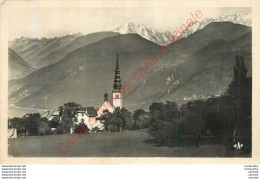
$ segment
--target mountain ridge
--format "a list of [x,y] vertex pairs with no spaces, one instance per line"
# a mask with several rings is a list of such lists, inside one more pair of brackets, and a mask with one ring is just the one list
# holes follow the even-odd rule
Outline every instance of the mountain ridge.
[[[131,111],[141,107],[145,108],[149,107],[150,102],[169,100],[174,100],[180,104],[185,102],[184,97],[191,100],[195,99],[193,95],[197,96],[200,95],[198,99],[212,95],[219,95],[219,92],[224,90],[232,78],[233,67],[232,60],[234,55],[241,53],[249,63],[252,57],[251,53],[251,49],[247,47],[251,42],[250,36],[251,28],[241,25],[225,22],[218,22],[207,26],[201,30],[186,38],[178,45],[174,45],[169,48],[167,54],[160,54],[160,46],[136,34],[127,34],[110,37],[85,46],[75,50],[64,57],[59,62],[38,70],[31,74],[21,79],[13,81],[9,83],[9,104],[13,104],[17,106],[38,107],[46,108],[57,107],[69,101],[77,102],[85,106],[95,106],[99,107],[103,101],[103,95],[106,90],[112,89],[116,59],[116,53],[119,52],[119,59],[122,82],[129,81],[131,84],[131,88],[124,97],[125,107]],[[140,66],[144,64],[145,60],[154,54],[158,55],[158,62],[144,75],[140,81],[134,82],[132,78],[132,74],[137,71]],[[253,67],[247,62],[248,69]],[[171,91],[177,86],[179,85],[179,89]],[[224,42],[220,39],[227,39]],[[225,29],[221,32],[219,29]]]
[[[149,40],[160,45],[168,45],[164,43],[176,32],[176,30],[171,32],[169,31],[164,32],[160,32],[152,28],[149,28],[142,24],[136,24],[135,22],[131,21],[127,21],[126,23],[116,28],[113,32],[117,32],[123,34],[135,33],[138,34],[144,38]],[[252,25],[252,21],[249,15],[244,13],[230,14],[232,13],[227,13],[220,16],[217,18],[204,18],[204,19],[200,21],[196,21],[193,26],[188,28],[182,35],[183,37],[187,37],[192,34],[199,30],[203,29],[204,27],[213,22],[232,22],[236,24],[242,24],[240,25],[250,26]]]

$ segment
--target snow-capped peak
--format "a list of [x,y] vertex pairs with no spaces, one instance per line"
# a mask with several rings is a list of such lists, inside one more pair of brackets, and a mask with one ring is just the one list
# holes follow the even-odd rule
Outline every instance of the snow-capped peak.
[[[121,34],[132,34],[130,33],[138,34],[144,38],[155,43],[159,45],[165,45],[165,43],[173,33],[168,31],[164,32],[159,32],[154,29],[150,28],[148,28],[144,25],[142,24],[138,24],[130,20],[123,25],[115,29],[114,32],[117,32]],[[192,34],[197,31],[202,29],[209,24],[213,22],[222,22],[226,21],[236,23],[234,24],[239,24],[249,26],[251,26],[252,23],[251,16],[247,14],[243,13],[237,13],[235,14],[227,13],[220,16],[217,18],[205,18],[201,21],[196,22],[192,27],[192,28],[187,29],[183,35],[185,37],[186,37]]]
[[132,34],[130,33],[138,34],[144,38],[146,38],[146,39],[154,42],[158,44],[162,44],[166,39],[166,37],[165,33],[163,33],[159,32],[154,29],[150,28],[148,28],[144,25],[142,24],[138,24],[132,21],[128,21],[123,25],[115,29],[114,32],[117,32],[123,34]]
[[216,21],[220,22],[225,21],[234,22],[232,23],[240,24],[248,26],[251,26],[252,24],[251,16],[249,14],[241,13],[233,14],[229,13],[225,13],[227,14],[224,14],[216,19]]
[[247,26],[251,26],[252,23],[251,16],[247,14],[243,13],[237,13],[235,14],[227,13],[222,15],[217,18],[206,18],[199,22],[199,21],[195,23],[192,27],[191,29],[190,27],[186,33],[186,36],[188,36],[199,30],[203,29],[205,27],[209,24],[213,22],[232,22],[236,24],[239,24]]
[[123,25],[114,30],[114,32],[118,32],[122,34],[136,33],[140,32],[144,29],[146,29],[146,27],[142,24],[139,25],[132,21],[129,21],[127,22]]

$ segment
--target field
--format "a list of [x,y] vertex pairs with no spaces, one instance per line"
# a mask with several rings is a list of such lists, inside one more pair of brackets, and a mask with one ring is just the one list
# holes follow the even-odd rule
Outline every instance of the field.
[[68,147],[68,151],[64,154],[60,154],[57,149],[58,144],[62,142],[65,144],[60,146],[60,151],[65,151],[65,147],[67,138],[72,138],[71,135],[36,136],[24,137],[19,137],[15,139],[9,139],[9,146],[8,151],[10,156],[19,157],[247,157],[229,150],[223,145],[205,145],[198,147],[169,147],[163,146],[159,147],[151,143],[143,142],[153,138],[148,134],[147,130],[141,130],[137,131],[131,131],[108,133],[101,133],[85,134],[79,139],[75,136],[77,140],[71,148]]

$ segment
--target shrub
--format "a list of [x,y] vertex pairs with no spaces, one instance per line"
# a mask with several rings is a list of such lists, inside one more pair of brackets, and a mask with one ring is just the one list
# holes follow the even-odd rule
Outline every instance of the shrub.
[[86,124],[84,123],[79,123],[79,124],[74,126],[74,131],[73,129],[74,133],[76,131],[78,133],[84,133],[85,134],[90,131]]

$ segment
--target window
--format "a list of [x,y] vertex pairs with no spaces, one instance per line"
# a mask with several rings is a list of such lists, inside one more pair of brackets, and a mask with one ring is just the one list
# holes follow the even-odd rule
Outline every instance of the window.
[[118,99],[119,99],[119,95],[117,94],[115,98]]

